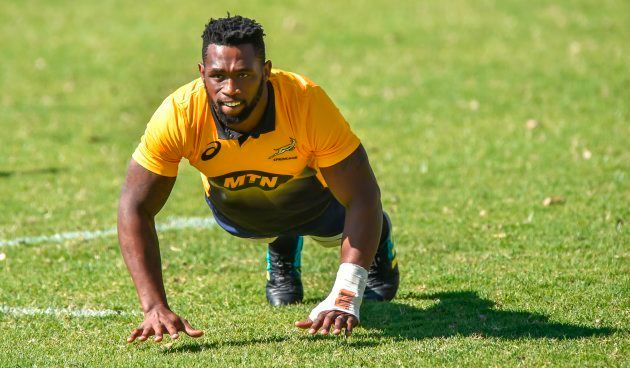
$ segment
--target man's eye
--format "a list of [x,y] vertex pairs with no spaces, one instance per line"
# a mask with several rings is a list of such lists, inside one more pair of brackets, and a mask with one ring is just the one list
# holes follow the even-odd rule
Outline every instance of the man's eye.
[[241,73],[237,76],[239,76],[239,78],[247,78],[251,75],[247,73]]
[[209,78],[211,79],[218,80],[222,80],[226,77],[224,75],[216,74],[214,75],[210,75]]

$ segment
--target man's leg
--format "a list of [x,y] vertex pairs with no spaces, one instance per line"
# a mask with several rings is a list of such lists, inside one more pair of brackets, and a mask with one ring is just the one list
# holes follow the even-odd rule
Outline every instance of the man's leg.
[[303,300],[303,288],[301,280],[301,252],[304,239],[300,236],[279,236],[276,240],[269,244],[267,255],[267,275],[266,296],[269,303],[275,306],[299,303]]
[[368,271],[368,280],[364,295],[364,300],[388,301],[394,298],[398,289],[399,283],[399,275],[398,264],[395,250],[391,235],[391,222],[388,215],[384,212],[383,225],[378,249],[373,262]]

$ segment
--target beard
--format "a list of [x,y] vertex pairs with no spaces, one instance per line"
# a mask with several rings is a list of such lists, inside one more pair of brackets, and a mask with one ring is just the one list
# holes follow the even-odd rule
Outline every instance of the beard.
[[244,109],[237,115],[227,115],[223,113],[218,103],[212,101],[211,105],[217,117],[221,124],[225,126],[236,125],[246,120],[251,114],[257,105],[261,98],[263,93],[263,89],[265,84],[262,78],[255,96],[250,102],[243,101],[245,105]]

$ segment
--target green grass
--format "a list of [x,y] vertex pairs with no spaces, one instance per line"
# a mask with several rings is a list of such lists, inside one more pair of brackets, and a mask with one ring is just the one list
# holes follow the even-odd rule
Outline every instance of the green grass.
[[[269,56],[277,67],[302,73],[321,84],[339,105],[366,147],[382,190],[384,206],[393,219],[402,275],[400,295],[393,303],[363,305],[363,326],[350,338],[308,336],[291,325],[328,293],[337,267],[337,253],[306,242],[303,263],[306,304],[278,309],[267,307],[264,295],[264,247],[233,239],[220,229],[171,231],[160,234],[170,305],[207,334],[199,340],[183,338],[171,344],[125,344],[125,337],[141,320],[137,299],[114,237],[0,248],[0,305],[12,307],[114,309],[136,314],[99,318],[0,315],[0,366],[397,366],[626,366],[630,358],[630,240],[627,227],[630,218],[629,73],[630,5],[627,1],[451,1],[439,2],[350,1],[341,3],[244,1],[234,5],[212,2],[134,4],[121,1],[81,2],[0,2],[0,239],[109,228],[115,225],[117,199],[128,161],[149,117],[167,94],[197,76],[201,31],[207,19],[230,11],[254,17],[265,26]],[[159,218],[209,216],[197,174],[183,161],[175,190]],[[544,198],[562,196],[564,203],[544,207]],[[530,118],[539,122],[532,130],[525,126]]]

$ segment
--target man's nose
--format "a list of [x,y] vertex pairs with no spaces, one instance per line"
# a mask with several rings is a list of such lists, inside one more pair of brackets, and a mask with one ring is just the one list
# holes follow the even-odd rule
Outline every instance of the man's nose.
[[222,92],[227,95],[234,95],[240,93],[239,87],[238,86],[234,78],[227,78],[224,85],[223,90]]

